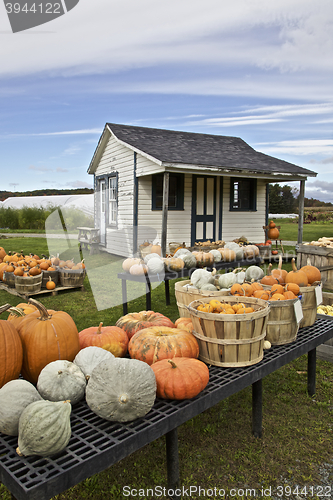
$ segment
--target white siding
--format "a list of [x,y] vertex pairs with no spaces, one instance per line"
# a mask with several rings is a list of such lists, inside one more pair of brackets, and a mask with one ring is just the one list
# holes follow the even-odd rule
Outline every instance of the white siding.
[[255,243],[264,242],[265,236],[263,228],[265,224],[266,206],[266,185],[264,181],[257,179],[257,211],[242,212],[232,211],[229,210],[230,198],[230,178],[223,178],[223,204],[222,227],[222,239],[225,241],[231,241],[242,236],[244,236],[251,242]]
[[[145,241],[153,241],[161,243],[162,216],[162,211],[153,211],[151,198],[152,188],[152,177],[148,176],[139,178],[139,215],[138,222],[139,226],[138,237],[138,243],[139,245]],[[192,192],[192,176],[185,173],[184,188],[184,210],[178,211],[168,211],[167,230],[167,252],[169,242],[175,242],[184,243],[189,246],[191,242],[191,214]],[[147,227],[151,229],[147,232]]]
[[118,172],[118,224],[117,229],[110,227],[106,227],[106,250],[112,254],[124,256],[130,255],[132,243],[133,209],[134,171],[134,152],[130,149],[120,144],[111,136],[101,158],[95,173],[96,176],[108,174],[114,172]]

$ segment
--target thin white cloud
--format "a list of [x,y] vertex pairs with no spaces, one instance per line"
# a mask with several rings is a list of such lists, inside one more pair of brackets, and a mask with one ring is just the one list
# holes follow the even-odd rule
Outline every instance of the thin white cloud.
[[30,170],[36,171],[39,172],[49,172],[53,169],[51,169],[47,167],[40,167],[33,165],[31,165],[27,168]]
[[272,153],[279,153],[297,155],[301,156],[303,155],[320,154],[322,155],[333,154],[333,139],[310,139],[306,140],[288,140],[277,142],[273,142],[257,143],[256,146],[261,148],[262,151],[269,154]]

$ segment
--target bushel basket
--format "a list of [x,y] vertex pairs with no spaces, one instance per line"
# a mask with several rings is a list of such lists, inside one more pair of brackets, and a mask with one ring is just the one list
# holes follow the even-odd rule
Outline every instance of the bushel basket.
[[80,269],[76,270],[70,269],[66,269],[60,268],[59,271],[59,280],[61,285],[65,287],[67,286],[70,287],[78,287],[83,285],[83,282],[86,274],[85,269]]
[[19,276],[15,276],[15,288],[17,292],[28,295],[36,293],[40,291],[41,290],[42,280],[42,273],[38,274],[40,275],[23,277]]
[[175,283],[175,295],[180,317],[191,317],[190,313],[187,306],[192,302],[201,298],[214,298],[219,300],[224,296],[229,295],[229,291],[216,291],[202,290],[195,288],[191,285],[191,280],[183,280]]
[[240,314],[228,314],[208,313],[200,311],[196,309],[199,304],[210,302],[211,298],[204,298],[194,301],[187,307],[193,324],[193,335],[197,338],[199,345],[199,358],[206,363],[223,367],[236,367],[254,365],[263,359],[263,347],[266,331],[268,316],[270,309],[270,305],[267,301],[250,297],[230,296],[219,298],[221,302],[231,303],[231,305],[242,302],[247,307],[252,307],[255,312]]

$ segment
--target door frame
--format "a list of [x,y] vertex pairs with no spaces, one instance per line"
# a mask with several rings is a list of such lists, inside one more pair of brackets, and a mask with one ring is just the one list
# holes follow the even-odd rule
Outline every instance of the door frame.
[[[192,176],[192,204],[191,227],[191,246],[194,246],[195,241],[203,241],[207,240],[206,233],[206,222],[213,222],[213,239],[217,238],[216,237],[216,221],[217,209],[216,205],[217,191],[217,177],[205,175],[196,174]],[[196,212],[197,190],[197,178],[204,178],[204,215],[197,215]],[[206,212],[207,208],[207,179],[213,179],[214,183],[213,204],[213,214],[208,216]],[[203,222],[203,238],[199,240],[196,237],[196,222]]]
[[[107,216],[107,193],[108,187],[107,180],[106,176],[100,176],[96,178],[96,187],[95,191],[97,196],[96,203],[96,224],[100,231],[100,245],[106,246],[106,238]],[[104,212],[102,212],[103,200],[102,198],[103,192],[101,188],[104,185]]]

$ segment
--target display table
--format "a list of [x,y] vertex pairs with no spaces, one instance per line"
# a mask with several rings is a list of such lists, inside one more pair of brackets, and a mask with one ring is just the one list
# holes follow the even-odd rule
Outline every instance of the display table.
[[81,227],[77,227],[78,231],[79,231],[78,236],[78,240],[82,248],[88,249],[88,244],[90,247],[90,255],[99,253],[99,245],[100,239],[99,232],[99,228]]
[[252,430],[255,436],[260,437],[262,432],[262,379],[279,368],[304,354],[308,353],[308,391],[311,396],[315,393],[316,373],[316,347],[333,337],[333,320],[320,315],[313,326],[300,329],[294,342],[280,346],[274,346],[264,353],[263,360],[254,365],[242,368],[224,368],[209,366],[210,380],[204,391],[191,400],[171,401],[156,399],[154,406],[146,416],[127,424],[111,423],[97,416],[82,402],[74,406],[71,417],[72,435],[66,450],[56,458],[20,457],[16,454],[17,438],[0,434],[0,479],[17,500],[48,500],[93,475],[106,469],[144,446],[165,435],[167,456],[168,488],[173,489],[180,485],[178,453],[177,427],[228,397],[251,385],[252,389]]
[[[146,285],[146,310],[151,310],[151,282],[160,282],[164,281],[165,287],[165,293],[166,305],[170,305],[169,280],[187,277],[190,277],[192,273],[196,268],[188,269],[184,268],[180,271],[167,271],[161,275],[154,275],[150,274],[141,276],[132,275],[129,273],[118,273],[118,278],[122,280],[122,293],[123,313],[124,315],[128,313],[127,291],[127,281],[134,282],[140,282]],[[257,258],[238,261],[228,262],[222,262],[215,263],[213,267],[217,270],[223,269],[227,271],[235,269],[239,267],[243,267],[252,265],[256,265],[260,266],[262,263],[262,257],[255,257]]]

